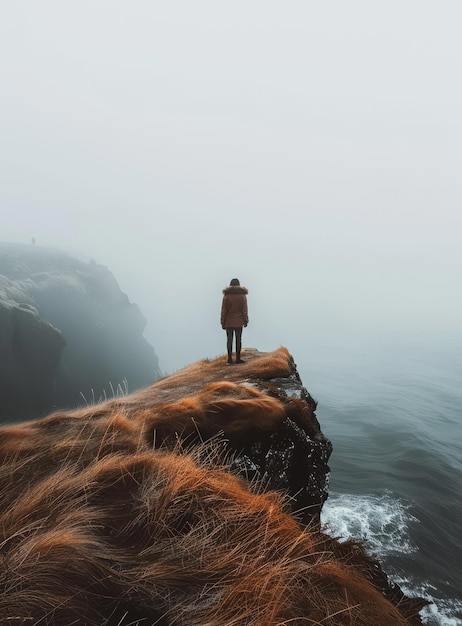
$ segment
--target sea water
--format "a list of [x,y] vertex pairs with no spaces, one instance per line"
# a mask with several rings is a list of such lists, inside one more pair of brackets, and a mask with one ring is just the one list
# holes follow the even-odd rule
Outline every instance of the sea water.
[[435,337],[408,338],[400,336],[329,341],[314,340],[297,364],[303,383],[318,402],[317,415],[324,433],[335,446],[329,464],[331,469],[329,497],[323,509],[322,520],[331,534],[345,539],[351,537],[365,541],[368,548],[379,560],[392,580],[398,583],[408,595],[420,595],[432,602],[421,614],[428,625],[457,626],[462,624],[462,452],[461,429],[462,407],[462,343]]

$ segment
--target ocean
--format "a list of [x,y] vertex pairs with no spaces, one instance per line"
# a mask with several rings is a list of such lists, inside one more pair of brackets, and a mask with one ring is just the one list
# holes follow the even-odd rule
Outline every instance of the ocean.
[[332,441],[334,449],[329,464],[331,469],[329,496],[323,510],[322,521],[336,537],[362,539],[382,564],[385,572],[409,594],[423,596],[432,603],[422,613],[426,625],[462,626],[462,450],[461,429],[462,407],[462,344],[448,338],[412,338],[389,336],[381,339],[352,337],[347,340],[313,341],[306,346],[306,355],[298,359],[297,366],[304,385],[318,402],[317,414],[323,432]]

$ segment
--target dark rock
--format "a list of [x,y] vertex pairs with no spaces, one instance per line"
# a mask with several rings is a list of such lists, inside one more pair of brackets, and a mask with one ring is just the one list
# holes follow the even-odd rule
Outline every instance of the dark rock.
[[55,377],[65,343],[62,333],[39,316],[37,310],[28,305],[0,302],[0,421],[3,416],[14,420],[29,415],[45,415],[50,409],[55,399]]
[[302,384],[294,363],[293,370],[287,378],[278,378],[265,381],[255,381],[256,387],[265,393],[278,399],[285,406],[286,415],[284,420],[271,432],[260,431],[255,439],[244,436],[230,436],[229,444],[235,455],[232,470],[262,483],[268,489],[286,492],[289,497],[293,512],[306,526],[314,521],[318,522],[322,506],[328,495],[328,460],[332,451],[332,444],[322,433],[315,414],[316,403]]

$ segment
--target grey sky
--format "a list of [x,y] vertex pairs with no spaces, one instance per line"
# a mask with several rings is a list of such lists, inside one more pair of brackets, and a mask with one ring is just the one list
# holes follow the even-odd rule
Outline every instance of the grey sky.
[[218,319],[222,288],[236,275],[249,289],[250,323],[243,342],[265,350],[284,344],[297,355],[309,349],[310,337],[329,337],[349,332],[428,331],[461,334],[462,72],[462,5],[458,0],[435,2],[420,0],[244,1],[197,0],[162,2],[106,0],[25,0],[0,4],[0,240],[57,246],[110,267],[130,299],[138,303],[148,320],[146,336],[154,345],[164,368],[170,371],[192,360],[224,353],[224,338]]

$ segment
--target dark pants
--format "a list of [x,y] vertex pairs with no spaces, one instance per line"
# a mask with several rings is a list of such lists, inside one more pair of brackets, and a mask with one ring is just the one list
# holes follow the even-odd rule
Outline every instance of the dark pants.
[[236,361],[240,360],[241,347],[242,327],[236,327],[234,328],[226,328],[227,338],[227,343],[228,361],[229,363],[232,359],[233,335],[235,333],[236,355]]

